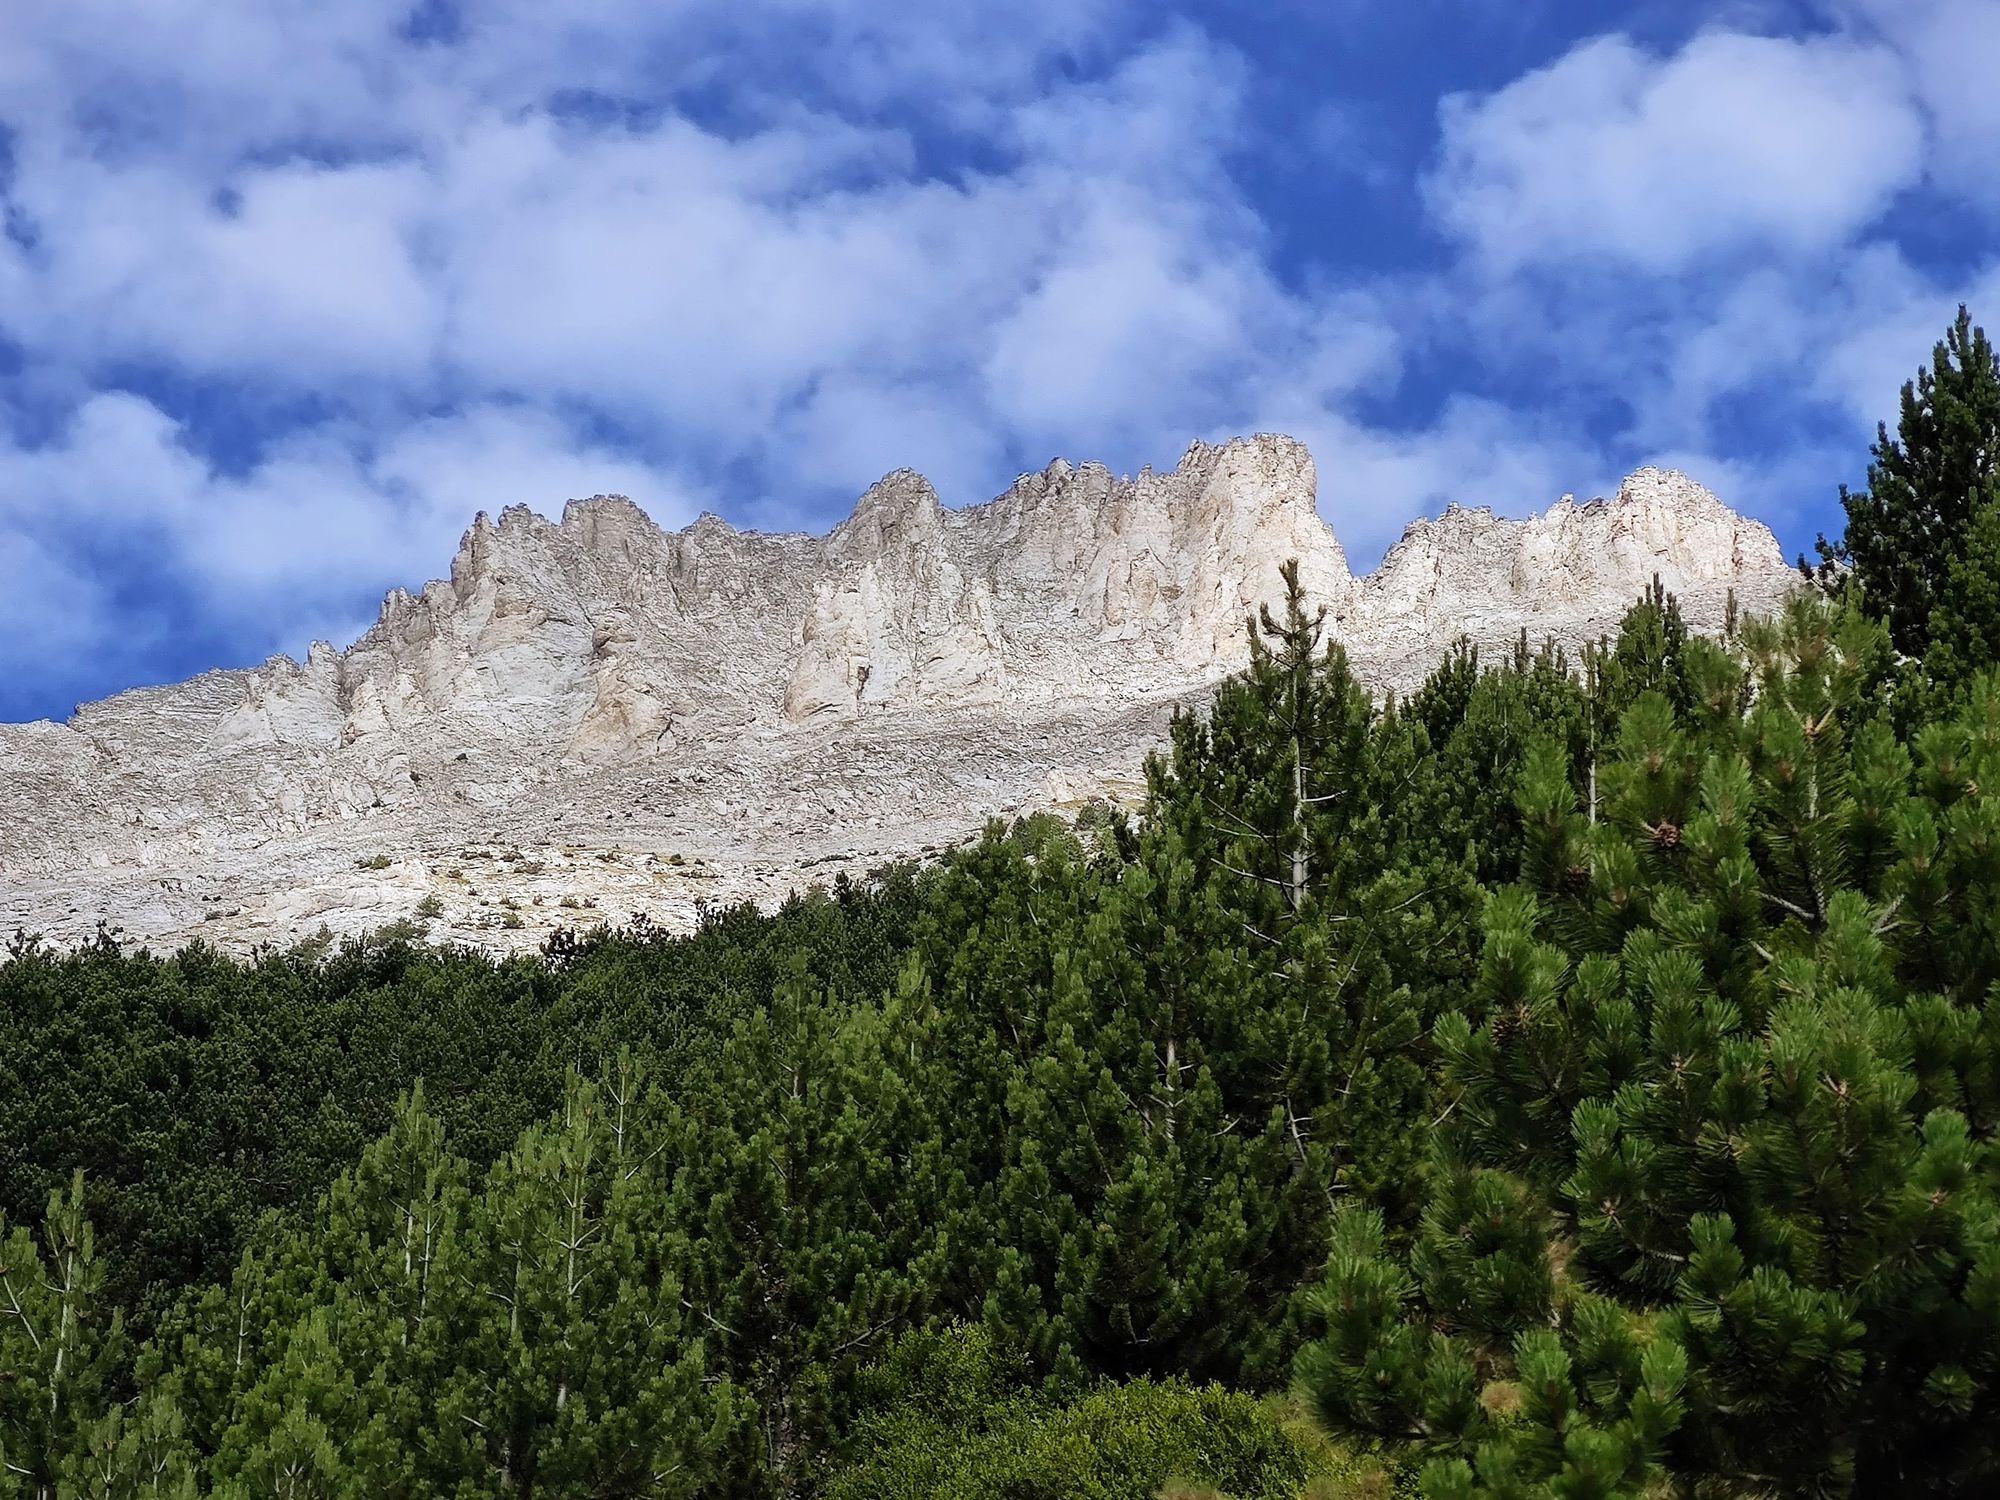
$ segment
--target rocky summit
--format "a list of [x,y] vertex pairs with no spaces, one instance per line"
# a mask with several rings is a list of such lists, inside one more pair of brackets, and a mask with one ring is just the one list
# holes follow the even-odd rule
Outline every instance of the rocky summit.
[[1314,461],[1297,441],[1263,436],[1189,450],[1175,470],[1126,478],[1060,460],[982,506],[947,510],[921,474],[887,476],[825,537],[741,533],[711,514],[669,533],[623,497],[573,501],[554,522],[521,506],[474,520],[444,581],[387,597],[376,625],[352,645],[113,696],[57,723],[0,726],[0,922],[71,942],[107,923],[128,941],[168,947],[197,937],[234,949],[327,928],[340,935],[420,915],[440,940],[529,948],[556,928],[632,918],[683,928],[709,903],[778,899],[791,889],[960,841],[990,816],[1136,796],[1144,753],[1163,740],[1168,715],[1246,660],[1245,619],[1280,594],[1279,565],[1292,557],[1365,681],[1407,690],[1461,634],[1488,648],[1551,637],[1571,645],[1599,637],[1657,574],[1698,629],[1718,628],[1731,590],[1745,611],[1769,609],[1794,582],[1772,534],[1679,473],[1640,470],[1610,500],[1562,501],[1525,522],[1460,507],[1412,526],[1373,575],[1357,579],[1317,509]]

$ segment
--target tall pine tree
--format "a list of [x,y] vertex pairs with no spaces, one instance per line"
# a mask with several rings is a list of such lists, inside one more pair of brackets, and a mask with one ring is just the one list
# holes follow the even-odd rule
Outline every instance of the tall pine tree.
[[1297,1374],[1330,1419],[1425,1443],[1438,1455],[1424,1481],[1430,1495],[1653,1494],[1662,1483],[1715,1494],[1962,1494],[2000,1479],[2000,1219],[1993,1135],[2000,1010],[1989,953],[1952,937],[1993,903],[1996,828],[1980,781],[2000,740],[2000,686],[1981,682],[1954,723],[1930,726],[1906,749],[1878,718],[1847,734],[1880,653],[1868,630],[1801,602],[1780,626],[1751,632],[1759,694],[1734,735],[1689,733],[1663,696],[1645,693],[1624,713],[1598,819],[1587,817],[1561,749],[1548,743],[1530,757],[1518,791],[1530,846],[1522,883],[1488,903],[1485,957],[1471,1007],[1437,1024],[1444,1096],[1429,1210],[1407,1255],[1365,1214],[1344,1216],[1317,1305],[1326,1333],[1300,1357]]
[[1889,623],[1895,648],[1907,657],[1922,657],[1929,642],[1932,615],[1944,598],[1952,565],[1963,554],[1974,510],[1991,497],[2000,468],[2000,361],[1985,333],[1961,305],[1953,326],[1935,347],[1931,365],[1903,387],[1897,437],[1880,424],[1865,490],[1840,492],[1847,525],[1838,543],[1819,538],[1820,579],[1833,583],[1847,567],[1868,608]]
[[1962,691],[1975,675],[2000,665],[2000,476],[1989,482],[1969,520],[1961,550],[1953,561],[1927,623],[1928,643],[1923,660],[1924,674],[1946,696]]

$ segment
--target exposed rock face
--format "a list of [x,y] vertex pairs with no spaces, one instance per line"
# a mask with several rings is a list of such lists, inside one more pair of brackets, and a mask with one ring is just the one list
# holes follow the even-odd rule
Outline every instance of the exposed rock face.
[[742,534],[711,515],[670,534],[620,497],[571,502],[556,522],[519,507],[474,521],[445,581],[391,595],[361,641],[85,705],[67,725],[0,726],[0,921],[74,939],[104,917],[145,940],[285,941],[324,922],[343,932],[406,916],[428,895],[446,909],[440,935],[510,947],[599,914],[685,923],[702,900],[777,896],[794,885],[961,837],[990,814],[1127,792],[1170,712],[1246,659],[1244,620],[1279,593],[1278,565],[1294,556],[1364,676],[1383,687],[1411,687],[1452,639],[1595,638],[1657,573],[1698,627],[1714,628],[1732,588],[1745,609],[1769,608],[1791,583],[1774,537],[1681,475],[1641,470],[1610,501],[1562,502],[1526,522],[1458,508],[1411,527],[1374,576],[1358,582],[1317,510],[1313,460],[1293,440],[1267,436],[1190,450],[1174,472],[1118,480],[1101,466],[1054,463],[986,505],[951,512],[917,473],[890,474],[828,536]]
[[1261,437],[1214,450],[1197,444],[1173,473],[1117,481],[1100,465],[1075,468],[1059,460],[984,507],[944,512],[927,480],[904,470],[875,485],[824,545],[824,574],[806,618],[783,706],[792,720],[867,707],[925,708],[1049,702],[1110,691],[1128,696],[1198,687],[1244,654],[1244,620],[1276,587],[1275,558],[1297,556],[1316,597],[1343,604],[1355,589],[1340,547],[1316,513],[1313,463],[1300,444]]
[[1733,512],[1709,491],[1680,474],[1646,468],[1626,479],[1615,500],[1581,504],[1567,495],[1547,511],[1523,521],[1500,519],[1491,510],[1450,507],[1441,519],[1414,523],[1364,585],[1362,634],[1416,637],[1442,646],[1462,633],[1478,636],[1492,626],[1571,639],[1579,619],[1594,616],[1608,597],[1624,603],[1654,576],[1700,613],[1736,587],[1745,604],[1768,603],[1785,563],[1769,528]]

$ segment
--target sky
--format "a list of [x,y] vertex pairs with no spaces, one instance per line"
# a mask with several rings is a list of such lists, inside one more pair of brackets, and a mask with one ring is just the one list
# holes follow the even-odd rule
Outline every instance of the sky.
[[885,471],[918,467],[952,506],[985,500],[1054,457],[1169,468],[1192,441],[1274,429],[1306,440],[1318,460],[1321,510],[1364,569],[1416,518],[1453,502],[1526,515],[1566,493],[1603,494],[1643,462],[1682,467],[1799,550],[1838,525],[1838,485],[1863,481],[1871,436],[1960,303],[1999,320],[2000,0],[1404,0],[1019,0],[926,6],[855,0],[72,0],[0,6],[0,720],[63,716],[91,697],[359,635],[387,589],[441,576],[475,511],[624,492],[669,527],[710,509],[745,527],[825,530]]

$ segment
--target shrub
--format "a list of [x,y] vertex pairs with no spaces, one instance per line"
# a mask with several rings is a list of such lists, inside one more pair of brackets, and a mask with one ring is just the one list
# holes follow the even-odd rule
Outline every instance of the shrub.
[[1009,1386],[1019,1373],[996,1353],[984,1329],[961,1327],[907,1338],[877,1376],[877,1390],[898,1389],[897,1403],[858,1422],[852,1462],[833,1477],[826,1492],[832,1500],[978,1500],[998,1495],[1063,1497],[1067,1500],[1153,1500],[1164,1493],[1188,1496],[1222,1493],[1240,1500],[1292,1500],[1306,1492],[1329,1499],[1370,1494],[1380,1470],[1300,1428],[1281,1404],[1220,1387],[1145,1380],[1100,1385],[1063,1405]]

